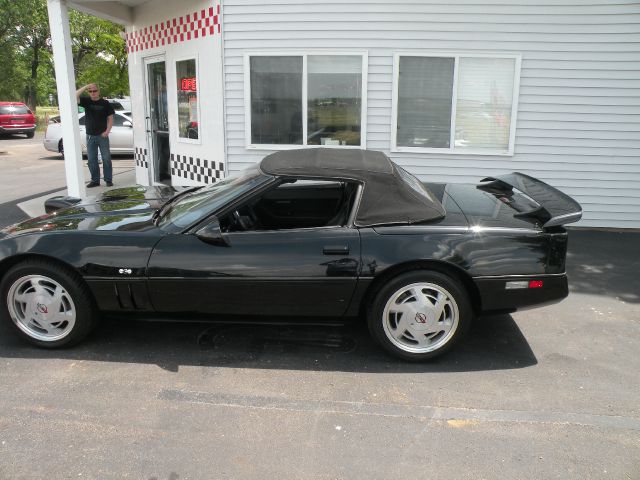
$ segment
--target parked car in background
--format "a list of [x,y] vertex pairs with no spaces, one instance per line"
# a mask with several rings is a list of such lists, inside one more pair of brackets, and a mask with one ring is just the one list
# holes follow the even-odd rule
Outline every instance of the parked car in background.
[[24,134],[29,138],[34,137],[36,126],[36,119],[34,114],[24,103],[16,102],[0,102],[0,134]]
[[109,101],[113,107],[117,111],[131,111],[131,101],[129,97],[124,97],[122,98],[105,98],[105,100]]
[[[114,123],[109,136],[110,142],[110,149],[112,154],[133,154],[134,150],[133,145],[133,130],[132,125],[131,112],[127,111],[116,111],[114,115]],[[43,141],[44,149],[64,155],[64,149],[62,137],[62,125],[60,122],[60,116],[50,118]],[[84,113],[79,113],[79,126],[81,134],[81,139],[82,153],[86,155],[86,142]]]
[[562,226],[579,220],[583,211],[577,202],[546,183],[518,172],[487,179],[476,185],[423,183],[379,152],[320,148],[276,152],[243,172],[210,185],[179,190],[167,186],[118,188],[89,199],[58,198],[61,210],[0,230],[0,318],[25,340],[40,347],[53,348],[78,344],[93,328],[101,315],[162,320],[299,323],[338,322],[361,319],[366,322],[374,339],[391,354],[410,361],[424,360],[444,353],[458,342],[476,315],[491,312],[509,312],[560,301],[569,294],[565,265],[568,232]]

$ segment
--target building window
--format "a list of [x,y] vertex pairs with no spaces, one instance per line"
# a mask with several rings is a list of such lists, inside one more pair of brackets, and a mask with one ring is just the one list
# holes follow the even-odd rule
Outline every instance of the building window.
[[395,82],[394,103],[394,123],[392,146],[393,151],[424,151],[429,152],[513,155],[513,147],[520,63],[520,58],[515,56],[437,55],[411,55],[399,54],[394,57]]
[[190,139],[197,140],[199,136],[198,88],[196,62],[195,59],[176,61],[177,93],[178,133],[179,139]]
[[364,110],[363,87],[366,67],[365,58],[362,54],[331,54],[313,55],[307,54],[259,55],[247,55],[245,63],[249,70],[247,89],[249,101],[247,112],[247,136],[250,140],[250,148],[280,148],[284,146],[328,146],[361,147],[364,143],[363,114]]

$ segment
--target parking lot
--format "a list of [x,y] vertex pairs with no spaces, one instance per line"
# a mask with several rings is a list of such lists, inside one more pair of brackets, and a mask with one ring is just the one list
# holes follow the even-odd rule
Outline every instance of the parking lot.
[[[564,302],[539,309],[478,319],[464,342],[453,353],[427,364],[408,364],[389,357],[372,343],[363,323],[342,328],[222,326],[134,322],[105,320],[86,343],[66,351],[42,351],[19,342],[3,324],[0,330],[0,479],[76,478],[195,479],[252,478],[308,479],[480,478],[640,479],[640,283],[639,232],[572,230],[568,260],[571,294]],[[18,148],[11,143],[12,155],[0,153],[1,182],[17,192],[0,199],[2,226],[20,200],[64,185],[64,171],[46,151],[36,160],[36,146]],[[10,148],[0,139],[0,152]],[[41,186],[34,186],[33,178],[42,178]]]

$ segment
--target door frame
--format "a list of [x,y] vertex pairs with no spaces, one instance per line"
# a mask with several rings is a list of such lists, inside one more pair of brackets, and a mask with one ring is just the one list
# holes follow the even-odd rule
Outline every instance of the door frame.
[[[143,67],[144,105],[145,142],[147,147],[149,161],[148,162],[149,167],[147,173],[149,185],[164,185],[160,182],[155,181],[155,153],[151,121],[151,103],[149,79],[149,72],[148,68],[151,64],[165,62],[165,81],[166,79],[166,52],[143,58]],[[168,91],[167,93],[167,110],[168,108]],[[169,117],[167,121],[169,124]]]

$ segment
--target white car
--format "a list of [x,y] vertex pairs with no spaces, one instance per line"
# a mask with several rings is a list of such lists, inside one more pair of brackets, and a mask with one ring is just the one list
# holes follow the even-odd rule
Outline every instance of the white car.
[[115,111],[131,111],[131,102],[130,97],[123,97],[121,98],[105,98],[105,100],[109,101],[113,107]]
[[[133,143],[133,130],[132,126],[131,112],[126,111],[122,112],[118,111],[114,115],[114,121],[112,129],[109,136],[110,144],[110,150],[112,154],[133,154],[134,150]],[[62,127],[59,116],[50,119],[46,129],[43,144],[45,148],[50,151],[59,153],[64,156],[64,149],[62,139]],[[87,154],[84,112],[79,115],[79,127],[81,135],[81,145],[83,155]]]

